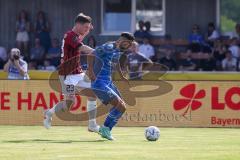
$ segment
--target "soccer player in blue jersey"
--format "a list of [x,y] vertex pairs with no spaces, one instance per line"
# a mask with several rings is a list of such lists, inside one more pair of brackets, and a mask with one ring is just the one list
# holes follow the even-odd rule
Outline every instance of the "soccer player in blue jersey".
[[113,42],[106,43],[101,46],[96,48],[92,54],[88,56],[88,75],[92,82],[91,87],[96,95],[105,105],[110,104],[113,106],[105,120],[104,125],[100,126],[99,132],[103,138],[110,140],[114,140],[114,139],[111,133],[112,128],[116,125],[118,121],[126,110],[126,105],[124,101],[121,97],[121,95],[115,85],[113,84],[111,76],[112,76],[112,64],[117,63],[116,67],[120,75],[123,80],[128,81],[124,76],[121,70],[120,58],[123,53],[129,49],[132,45],[134,38],[132,34],[125,32],[123,32],[120,37],[117,41]]

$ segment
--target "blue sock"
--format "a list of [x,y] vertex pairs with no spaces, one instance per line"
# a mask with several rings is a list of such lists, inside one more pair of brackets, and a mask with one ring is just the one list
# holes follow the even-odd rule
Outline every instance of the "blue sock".
[[118,121],[121,117],[121,116],[124,114],[115,108],[117,107],[113,107],[110,111],[104,123],[104,126],[110,128],[108,129],[112,130],[112,128],[116,125]]

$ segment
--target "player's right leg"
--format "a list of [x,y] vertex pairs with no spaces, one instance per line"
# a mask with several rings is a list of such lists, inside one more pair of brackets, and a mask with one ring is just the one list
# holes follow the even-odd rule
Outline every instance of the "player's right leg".
[[53,114],[57,113],[58,112],[63,110],[70,109],[73,104],[74,104],[75,100],[75,94],[74,85],[67,85],[64,83],[65,77],[63,76],[59,76],[60,84],[61,82],[62,92],[64,96],[64,100],[59,102],[54,106],[52,108],[45,111],[44,112],[44,119],[43,123],[45,128],[49,129],[51,126],[52,118]]
[[105,120],[104,125],[100,127],[100,129],[99,131],[102,137],[107,139],[110,140],[114,140],[114,139],[111,133],[112,128],[116,125],[118,121],[122,116],[126,109],[126,105],[124,101],[123,101],[119,92],[116,87],[112,84],[107,84],[99,82],[100,83],[97,83],[93,84],[93,88],[95,93],[99,99],[104,103],[102,104],[110,104],[113,106]]
[[78,90],[77,94],[79,95],[86,96],[87,98],[87,110],[89,118],[88,123],[88,131],[93,132],[94,132],[98,133],[99,131],[100,126],[98,125],[96,121],[97,111],[97,103],[96,101],[97,99],[94,93],[91,89],[87,88],[78,88]]
[[97,109],[97,104],[96,99],[97,99],[95,94],[91,88],[91,82],[85,73],[81,73],[79,77],[80,77],[80,81],[78,82],[76,86],[76,90],[78,95],[86,96],[87,98],[87,110],[89,118],[88,123],[88,131],[93,132],[94,132],[98,133],[99,131],[100,126],[98,125],[96,121]]
[[43,123],[45,128],[47,129],[51,128],[52,118],[52,116],[56,113],[60,111],[69,110],[70,110],[72,105],[74,104],[75,100],[75,96],[73,95],[64,95],[64,101],[62,101],[56,104],[54,107],[50,109],[45,111],[44,114],[44,119]]
[[105,138],[109,140],[114,140],[114,138],[111,133],[112,128],[118,123],[118,121],[122,116],[126,110],[126,106],[122,99],[120,98],[115,98],[110,101],[110,104],[113,106],[105,120],[104,125],[100,127],[100,129],[99,131],[103,138]]
[[87,96],[88,97],[87,104],[87,108],[89,116],[89,120],[88,129],[90,132],[94,132],[98,133],[100,128],[98,124],[96,122],[96,116],[97,112],[96,107],[96,97],[94,93],[90,88],[91,88],[91,83],[90,83],[83,81],[83,78],[84,74],[81,74],[77,75],[71,75],[66,77],[62,76],[58,76],[60,80],[62,88],[63,95],[64,93],[65,100],[58,103],[52,108],[44,112],[44,125],[47,129],[51,127],[52,115],[57,112],[66,109],[70,109],[71,107],[74,103],[76,94],[79,95]]

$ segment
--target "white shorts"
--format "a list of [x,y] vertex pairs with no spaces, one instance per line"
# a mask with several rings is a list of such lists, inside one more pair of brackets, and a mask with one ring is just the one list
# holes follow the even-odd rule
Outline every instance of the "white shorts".
[[91,83],[86,74],[84,73],[80,73],[82,74],[78,74],[63,76],[59,76],[60,82],[61,82],[62,90],[62,94],[72,95],[76,93],[78,91],[82,89],[80,88],[84,89],[87,88],[91,88]]
[[16,41],[24,42],[28,42],[29,41],[29,37],[28,32],[24,31],[25,32],[18,32],[17,34]]

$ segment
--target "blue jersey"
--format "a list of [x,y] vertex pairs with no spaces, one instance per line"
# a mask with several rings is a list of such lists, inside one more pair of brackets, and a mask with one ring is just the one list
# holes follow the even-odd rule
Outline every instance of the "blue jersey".
[[121,98],[121,95],[116,86],[113,84],[111,76],[112,76],[113,64],[115,63],[119,63],[119,59],[121,55],[121,53],[116,47],[114,43],[108,43],[96,48],[94,52],[95,56],[94,68],[94,72],[96,77],[96,81],[92,82],[91,87],[95,94],[103,103],[104,104],[108,104],[112,99],[117,98]]
[[118,61],[121,55],[121,52],[116,47],[115,43],[106,43],[101,46],[97,47],[94,52],[95,56],[94,68],[94,72],[96,76],[96,81],[98,80],[111,81],[112,72],[114,64],[115,63],[119,63]]

